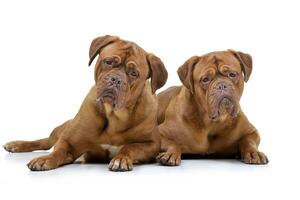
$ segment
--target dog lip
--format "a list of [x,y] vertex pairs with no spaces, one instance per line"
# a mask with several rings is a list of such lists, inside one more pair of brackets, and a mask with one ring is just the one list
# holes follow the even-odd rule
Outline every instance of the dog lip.
[[118,104],[116,103],[118,95],[118,94],[115,88],[109,88],[109,86],[106,90],[105,88],[96,99],[96,102],[101,104],[108,101],[109,102],[111,102],[113,107],[114,107]]
[[101,96],[104,97],[114,98],[115,96],[114,92],[112,91],[114,90],[107,90],[103,92]]
[[227,95],[225,95],[220,98],[219,99],[218,104],[218,108],[220,108],[225,101],[225,104],[232,103],[233,103],[233,101],[231,97]]
[[[209,117],[213,122],[217,122],[221,114],[221,110],[223,105],[221,105],[225,103],[225,108],[230,115],[231,116],[234,118],[237,116],[237,112],[236,105],[234,103],[233,98],[228,95],[222,95],[219,99],[218,103],[217,104],[217,108]],[[228,102],[223,102],[226,101]]]
[[[237,104],[236,106],[235,102],[232,97],[226,95],[221,98],[220,99],[219,103],[218,112],[220,112],[220,109],[224,109],[225,109],[232,118],[236,118],[238,113]],[[225,106],[222,108],[221,107],[221,106]]]
[[232,101],[232,98],[228,95],[224,95],[220,98],[220,102],[221,102],[225,99],[230,100],[228,101]]
[[209,116],[211,120],[215,122],[219,120],[218,119],[220,115],[219,111],[217,112],[213,115],[211,115]]

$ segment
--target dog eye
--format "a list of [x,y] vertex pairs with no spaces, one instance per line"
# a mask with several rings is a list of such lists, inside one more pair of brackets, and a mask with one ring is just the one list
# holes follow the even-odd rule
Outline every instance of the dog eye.
[[128,73],[128,75],[132,78],[137,78],[138,76],[138,72],[134,70],[130,70]]
[[202,85],[203,84],[206,84],[210,82],[210,78],[208,77],[203,77],[201,80]]
[[231,78],[236,78],[237,77],[237,73],[233,72],[231,72],[227,75]]
[[104,64],[108,66],[112,66],[114,62],[115,61],[111,58],[107,58],[104,60]]

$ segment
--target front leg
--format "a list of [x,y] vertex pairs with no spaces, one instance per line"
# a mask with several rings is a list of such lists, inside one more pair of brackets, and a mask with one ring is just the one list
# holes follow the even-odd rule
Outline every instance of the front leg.
[[28,168],[33,171],[44,171],[54,169],[62,165],[66,164],[71,163],[75,160],[73,156],[70,152],[70,146],[65,140],[61,138],[57,142],[54,147],[54,148],[53,152],[48,155],[39,157],[32,160],[27,164]]
[[267,164],[269,161],[266,155],[262,152],[258,151],[258,147],[260,140],[259,134],[258,133],[256,129],[250,133],[245,135],[240,141],[239,145],[239,149],[241,154],[241,161],[247,164]]
[[119,152],[110,162],[108,168],[112,171],[131,171],[133,168],[133,164],[140,163],[148,162],[152,160],[154,160],[155,156],[158,154],[159,150],[159,142],[151,141],[152,142],[136,143],[128,144],[123,146],[123,147]]
[[156,158],[157,162],[163,165],[170,166],[179,166],[181,162],[181,149],[175,142],[175,141],[169,139],[162,136],[161,137],[161,150],[164,151],[160,153]]

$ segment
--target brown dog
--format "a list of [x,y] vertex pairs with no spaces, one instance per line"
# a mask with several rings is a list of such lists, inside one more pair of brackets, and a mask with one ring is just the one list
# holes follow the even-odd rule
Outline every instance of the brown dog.
[[178,87],[172,87],[158,95],[159,103],[159,109],[158,120],[160,124],[159,129],[161,137],[161,149],[163,152],[156,158],[162,165],[179,165],[181,161],[181,154],[188,154],[211,155],[208,157],[221,156],[236,156],[240,155],[243,162],[250,164],[264,164],[268,163],[268,159],[263,153],[258,151],[258,147],[260,139],[259,135],[256,129],[247,119],[240,107],[239,101],[243,91],[244,81],[247,82],[252,70],[252,59],[250,55],[232,50],[227,51],[213,52],[200,57],[195,56],[186,61],[178,70],[178,74],[184,86]]
[[[29,169],[36,171],[48,170],[53,169],[65,164],[72,163],[83,154],[86,162],[97,161],[107,161],[112,158],[109,164],[109,169],[113,171],[127,171],[133,169],[133,164],[152,161],[158,153],[160,144],[157,122],[157,98],[154,94],[156,90],[164,85],[167,79],[167,72],[161,60],[154,55],[145,51],[133,42],[125,41],[113,36],[105,36],[96,38],[91,44],[89,55],[90,57],[89,66],[99,53],[99,57],[95,67],[95,86],[92,87],[84,101],[77,115],[72,119],[54,129],[49,138],[33,141],[15,141],[7,143],[4,147],[8,152],[27,152],[37,150],[46,150],[54,146],[53,152],[48,155],[36,158],[28,163]],[[151,78],[151,84],[147,79]]]

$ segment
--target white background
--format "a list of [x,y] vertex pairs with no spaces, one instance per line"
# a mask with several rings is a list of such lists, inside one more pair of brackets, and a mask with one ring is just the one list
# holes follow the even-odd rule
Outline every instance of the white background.
[[17,139],[36,139],[46,137],[54,127],[75,115],[93,82],[93,67],[88,67],[88,51],[90,43],[95,37],[107,34],[117,35],[124,39],[134,41],[146,50],[155,54],[163,60],[169,72],[169,79],[163,89],[173,85],[181,85],[175,70],[189,57],[217,50],[235,49],[251,54],[253,58],[253,73],[246,85],[241,104],[250,121],[259,129],[262,138],[260,149],[268,155],[270,162],[267,166],[246,165],[234,160],[183,160],[181,167],[164,167],[156,164],[136,166],[133,172],[125,173],[117,173],[109,172],[105,164],[89,165],[69,165],[50,172],[30,172],[25,165],[32,158],[46,154],[42,152],[22,154],[10,154],[0,149],[0,199],[68,199],[73,198],[96,199],[240,199],[299,199],[299,153],[299,82],[300,67],[299,62],[300,33],[299,28],[300,8],[296,1],[221,1],[210,0],[206,1],[140,1],[109,0],[103,1],[34,1],[30,0],[22,1],[9,0],[0,2],[0,144]]

